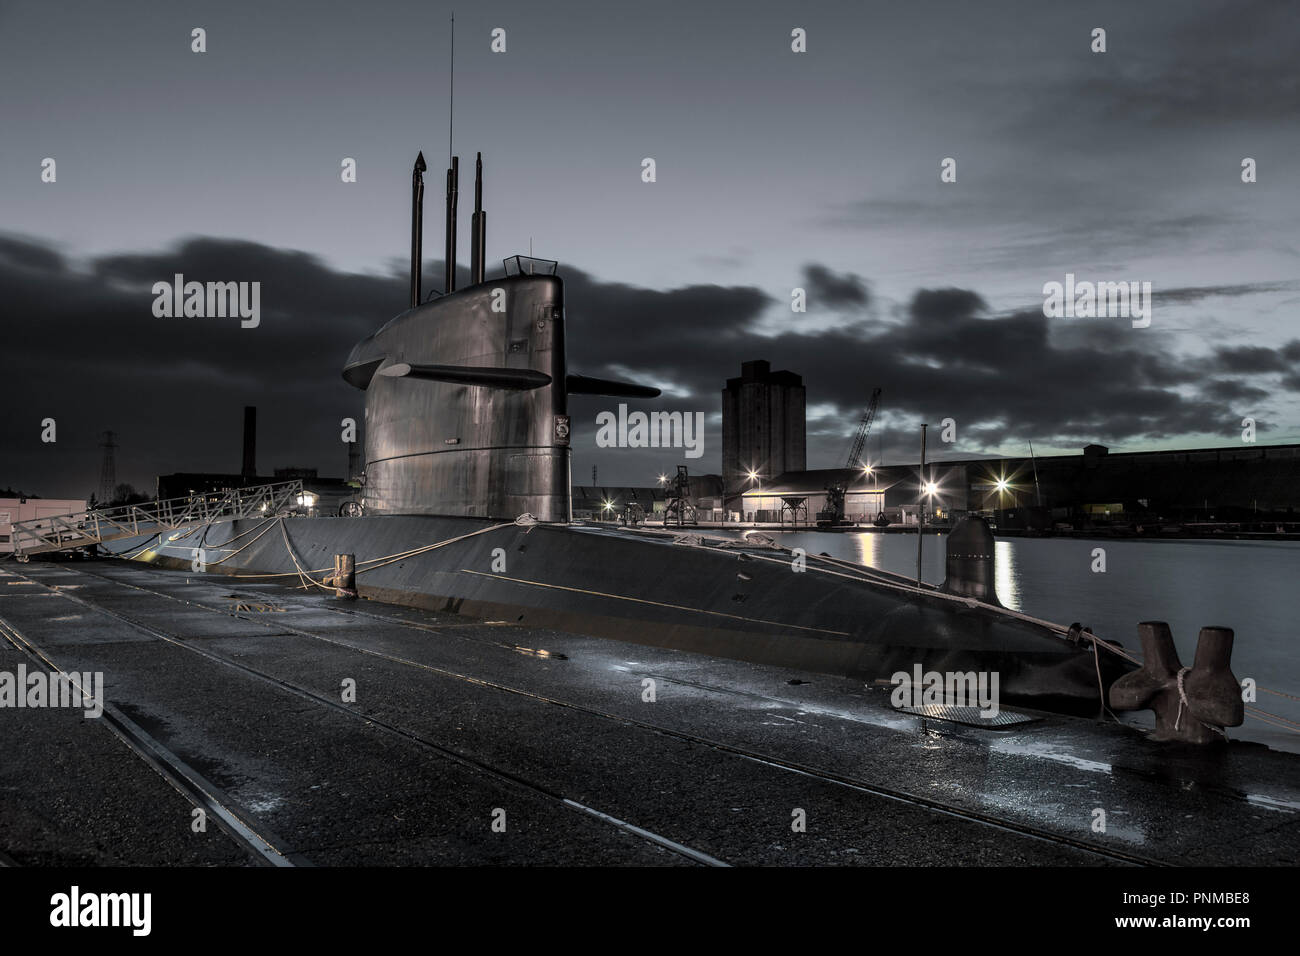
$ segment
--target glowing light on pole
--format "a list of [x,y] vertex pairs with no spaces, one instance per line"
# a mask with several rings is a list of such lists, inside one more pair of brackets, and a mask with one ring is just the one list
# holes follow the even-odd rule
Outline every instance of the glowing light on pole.
[[[925,500],[923,496],[918,503],[918,538],[916,580],[917,587],[921,587],[922,579],[922,561]],[[925,473],[926,438],[928,425],[924,422],[921,427],[921,444],[920,469],[923,480]]]
[[[747,473],[747,476],[752,488],[757,481],[758,484],[758,488],[761,492],[761,475],[756,471],[751,468]],[[754,514],[755,518],[754,523],[756,527],[757,524],[757,516],[758,510],[756,507]]]

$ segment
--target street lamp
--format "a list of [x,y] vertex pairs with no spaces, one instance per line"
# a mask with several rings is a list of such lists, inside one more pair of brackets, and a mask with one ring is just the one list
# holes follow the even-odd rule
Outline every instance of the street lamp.
[[998,478],[995,483],[994,488],[997,494],[997,500],[998,508],[1001,509],[1003,504],[1005,494],[1009,484],[1005,476]]
[[879,487],[879,475],[871,464],[862,464],[863,476],[871,476],[873,480],[871,497],[877,508],[876,519],[883,513],[883,499],[878,495]]
[[[761,474],[751,468],[746,474],[752,488],[757,482],[757,488],[761,493]],[[758,510],[756,506],[754,514],[754,524],[757,525],[757,514]],[[743,497],[742,495],[742,510],[743,508]]]

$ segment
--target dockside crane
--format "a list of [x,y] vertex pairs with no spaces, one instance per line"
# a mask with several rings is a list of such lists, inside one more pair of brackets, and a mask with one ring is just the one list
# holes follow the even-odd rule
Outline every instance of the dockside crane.
[[[851,469],[863,469],[861,457],[878,407],[882,389],[876,386],[872,392],[868,406],[862,418],[850,449],[845,467]],[[826,506],[816,514],[816,525],[821,528],[831,528],[843,522],[845,515],[845,498],[847,489],[846,485],[836,484],[827,488]]]
[[868,407],[861,421],[846,463],[846,468],[862,468],[861,455],[864,449],[869,432],[877,410],[882,389],[878,387],[873,389]]

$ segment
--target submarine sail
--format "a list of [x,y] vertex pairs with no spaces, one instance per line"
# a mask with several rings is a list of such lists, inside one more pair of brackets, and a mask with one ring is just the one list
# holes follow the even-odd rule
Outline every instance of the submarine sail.
[[[426,302],[413,301],[410,308],[354,347],[342,374],[347,382],[366,391],[364,512],[375,514],[409,514],[509,518],[528,512],[540,521],[564,523],[571,519],[568,394],[599,394],[629,397],[657,397],[658,388],[568,374],[565,355],[563,282],[549,262],[539,272],[536,262],[488,282],[485,276],[486,214],[482,207],[482,153],[477,157],[470,286],[455,290],[458,157],[453,157],[447,176],[446,294]],[[412,291],[418,297],[423,154],[416,161],[413,197]]]

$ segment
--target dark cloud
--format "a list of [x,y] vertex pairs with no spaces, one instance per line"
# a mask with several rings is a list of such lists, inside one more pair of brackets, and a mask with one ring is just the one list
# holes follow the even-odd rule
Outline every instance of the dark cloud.
[[16,237],[0,235],[0,264],[7,270],[12,269],[18,271],[32,270],[50,275],[62,272],[65,268],[64,258],[55,250],[46,246]]
[[859,276],[852,273],[837,274],[822,265],[809,264],[804,267],[804,278],[810,306],[822,306],[838,309],[848,306],[866,306],[869,300],[869,294],[865,281]]
[[572,330],[568,342],[571,358],[588,361],[636,363],[643,353],[666,348],[678,351],[714,349],[745,333],[773,299],[759,287],[700,284],[662,291],[618,283],[602,282],[576,268],[564,267],[566,309]]
[[[736,373],[741,359],[764,358],[803,374],[810,406],[833,411],[809,422],[809,466],[835,465],[875,385],[884,388],[882,414],[869,444],[892,460],[915,459],[915,422],[957,419],[959,443],[938,453],[970,457],[989,447],[1026,444],[1075,448],[1094,441],[1121,444],[1219,434],[1235,435],[1241,415],[1281,388],[1300,389],[1296,382],[1260,378],[1286,369],[1277,357],[1300,345],[1300,339],[1276,351],[1225,347],[1197,359],[1168,353],[1156,341],[1132,338],[1127,324],[1101,320],[1073,325],[1066,345],[1057,341],[1041,309],[992,316],[984,299],[969,289],[919,289],[897,322],[883,325],[860,320],[830,329],[763,335],[743,313],[727,323],[699,314],[691,320],[700,331],[687,341],[703,348],[685,348],[667,337],[645,341],[618,361],[654,379],[677,382],[691,393],[661,400],[660,405],[714,412],[722,380]],[[585,456],[575,475],[589,471],[590,423],[601,400],[590,399],[575,406],[575,456]],[[623,452],[620,461],[645,461],[635,468],[651,473],[652,453]],[[591,342],[582,345],[594,363],[602,360],[601,349]],[[721,438],[715,425],[708,439],[712,449]],[[581,299],[571,292],[570,307]]]
[[1215,379],[1204,384],[1201,390],[1203,395],[1213,400],[1225,402],[1256,401],[1267,398],[1270,393],[1266,390],[1234,380]]
[[1241,284],[1169,289],[1153,289],[1152,299],[1155,303],[1169,302],[1181,304],[1187,304],[1215,297],[1238,297],[1270,292],[1293,290],[1300,287],[1300,283],[1292,282],[1258,282]]
[[[119,434],[118,477],[148,487],[154,475],[173,471],[234,471],[239,461],[242,404],[259,405],[261,469],[298,464],[339,475],[347,458],[339,434],[342,417],[361,418],[363,395],[340,380],[340,368],[351,346],[406,306],[407,277],[341,272],[304,253],[237,241],[195,237],[163,252],[105,256],[79,269],[42,243],[11,237],[0,241],[0,296],[13,320],[6,354],[10,409],[0,426],[1,482],[50,495],[85,495],[98,479],[97,433],[110,428]],[[1230,432],[1246,411],[1257,417],[1272,388],[1299,389],[1300,338],[1276,350],[1229,345],[1192,359],[1160,351],[1121,322],[1078,325],[1065,343],[1056,341],[1041,308],[998,316],[975,291],[957,288],[920,289],[893,322],[859,318],[831,328],[790,328],[773,335],[761,321],[779,303],[759,287],[701,284],[660,291],[597,278],[576,268],[565,268],[570,367],[589,375],[636,378],[668,386],[670,392],[646,406],[706,413],[706,456],[689,462],[694,472],[718,469],[720,389],[746,359],[761,358],[803,374],[814,415],[809,424],[811,467],[836,463],[874,386],[884,389],[882,413],[869,449],[883,447],[892,460],[914,456],[915,423],[957,419],[959,443],[939,451],[963,456],[1021,441],[1068,447],[1095,441],[1120,443]],[[242,330],[237,319],[162,319],[153,317],[151,285],[179,272],[194,280],[262,281],[262,325]],[[599,463],[604,481],[639,482],[681,458],[679,453],[596,450],[593,441],[595,413],[618,404],[607,398],[573,397],[575,476]],[[50,416],[58,422],[58,443],[40,443],[40,422]],[[830,276],[846,289],[867,283],[812,266],[804,275]],[[426,276],[440,275],[440,263],[426,263]]]
[[[0,244],[0,297],[13,321],[5,353],[11,399],[0,428],[0,481],[50,496],[85,496],[97,485],[99,470],[98,434],[106,429],[118,432],[118,478],[149,488],[157,474],[175,471],[237,471],[243,404],[259,405],[259,470],[292,465],[319,468],[322,474],[340,475],[347,459],[339,434],[342,417],[362,418],[363,395],[341,380],[340,370],[352,345],[405,308],[409,280],[405,274],[371,275],[335,271],[310,254],[235,240],[193,237],[166,251],[102,256],[77,273],[47,244],[8,236]],[[759,288],[695,285],[663,292],[596,280],[578,269],[565,269],[572,365],[590,373],[621,364],[645,368],[640,356],[672,344],[687,354],[732,347],[718,340],[718,330],[742,330],[754,321],[770,300]],[[237,319],[155,318],[151,286],[179,274],[196,281],[261,281],[261,325],[244,330]],[[41,442],[41,421],[56,419],[57,442]],[[426,281],[442,274],[442,262],[425,262]],[[694,381],[706,379],[704,364],[694,370]],[[677,380],[674,370],[665,366],[661,378]]]
[[942,289],[922,289],[915,292],[910,308],[911,318],[922,323],[946,322],[979,314],[987,309],[986,303],[975,293],[969,290],[952,288]]
[[[338,273],[305,254],[229,240],[192,239],[164,252],[103,257],[81,272],[68,269],[62,259],[42,244],[9,238],[0,265],[0,297],[12,322],[6,352],[14,398],[0,428],[5,480],[48,496],[88,494],[98,482],[97,434],[108,429],[118,433],[118,478],[148,488],[156,474],[182,470],[237,471],[242,404],[259,405],[261,468],[299,464],[319,467],[322,474],[341,474],[347,461],[338,423],[345,415],[360,418],[360,394],[343,383],[338,373],[350,345],[397,312],[407,291],[404,278]],[[190,281],[261,281],[261,326],[244,330],[237,319],[155,318],[151,286],[180,272]],[[57,422],[57,442],[42,444],[40,422],[49,416]]]
[[[1281,350],[1257,346],[1240,346],[1238,347],[1219,347],[1214,350],[1214,355],[1209,364],[1225,371],[1245,373],[1286,371],[1290,365]],[[1290,347],[1300,347],[1300,340],[1290,343]]]

